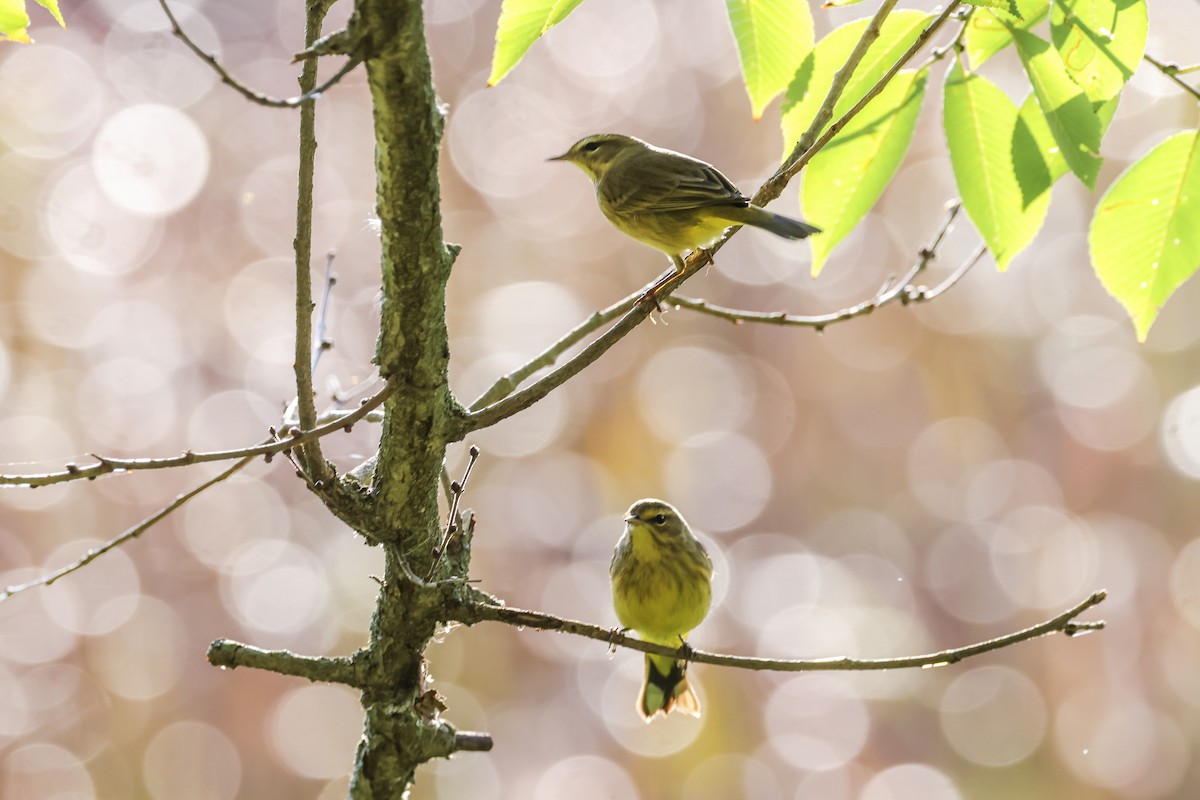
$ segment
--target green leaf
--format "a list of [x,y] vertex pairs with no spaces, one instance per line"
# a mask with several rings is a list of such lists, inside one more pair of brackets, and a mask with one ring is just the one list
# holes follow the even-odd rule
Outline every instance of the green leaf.
[[977,69],[989,58],[1011,43],[1012,38],[1008,27],[1029,30],[1046,16],[1049,6],[1049,0],[1014,0],[1020,15],[1010,14],[1000,10],[977,9],[970,17],[964,37],[964,44],[970,65],[973,69]]
[[927,71],[904,70],[812,159],[803,172],[801,198],[809,219],[825,230],[812,238],[812,276],[817,276],[832,250],[848,235],[876,202],[896,172],[910,144],[926,88]]
[[1135,326],[1139,342],[1144,340],[1160,309],[1175,290],[1197,270],[1200,259],[1200,173],[1200,131],[1191,130],[1170,137],[1124,171],[1109,188],[1096,208],[1089,234],[1090,255],[1101,283],[1125,308]]
[[813,20],[806,0],[726,0],[729,19],[739,52],[744,80],[751,101],[754,120],[759,119],[766,106],[787,87],[804,57],[811,51],[813,44]]
[[[781,124],[785,157],[812,122],[832,83],[835,73],[844,63],[865,29],[869,20],[864,18],[843,25],[827,34],[805,58],[785,94]],[[872,44],[850,80],[835,109],[834,120],[860,100],[882,77],[929,24],[931,16],[921,11],[903,10],[889,14],[882,27],[879,38]]]
[[1005,270],[1013,258],[1031,242],[1043,224],[1049,201],[1050,174],[1044,170],[1041,179],[1045,189],[1026,201],[1014,169],[1014,152],[1017,148],[1018,110],[1002,90],[980,75],[965,73],[957,61],[947,75],[943,101],[943,123],[954,173],[964,208],[995,259],[998,269]]
[[532,44],[550,28],[563,21],[583,0],[503,0],[500,16],[498,21],[491,73],[488,80],[488,86],[494,86],[518,63]]
[[26,43],[30,42],[26,29],[31,22],[26,12],[24,0],[0,0],[0,41],[8,40]]
[[1051,19],[1051,33],[1052,39],[1070,75],[1093,102],[1103,102],[1116,96],[1136,70],[1144,54],[1148,29],[1147,6],[1145,0],[1060,0],[1054,3]]
[[1100,121],[1089,99],[1068,75],[1067,70],[1057,52],[1043,39],[1029,32],[1010,27],[1010,34],[1029,77],[1040,106],[1056,142],[1071,171],[1092,190],[1103,160],[1098,156],[1101,134]]

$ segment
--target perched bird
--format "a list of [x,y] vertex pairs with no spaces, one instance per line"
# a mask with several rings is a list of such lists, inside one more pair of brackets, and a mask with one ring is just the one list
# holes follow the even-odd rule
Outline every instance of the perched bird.
[[[625,517],[625,530],[615,549],[610,569],[614,608],[622,627],[636,631],[643,640],[673,647],[686,644],[686,635],[705,619],[711,603],[712,563],[704,547],[694,536],[678,511],[668,503],[654,499],[644,499],[632,504]],[[647,722],[660,712],[665,715],[676,708],[693,716],[700,716],[700,704],[686,678],[687,662],[666,656],[646,654],[643,687],[638,700],[638,710]]]
[[680,153],[660,148],[633,137],[609,133],[585,136],[564,153],[548,160],[570,162],[580,167],[594,182],[599,207],[608,220],[621,232],[668,255],[675,269],[650,291],[654,294],[666,281],[683,270],[682,253],[712,244],[732,225],[756,226],[788,239],[802,239],[821,230],[811,225],[757,207],[711,164]]

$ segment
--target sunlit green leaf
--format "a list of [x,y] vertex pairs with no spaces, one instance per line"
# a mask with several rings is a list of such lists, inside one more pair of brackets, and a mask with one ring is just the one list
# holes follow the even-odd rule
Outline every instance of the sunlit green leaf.
[[1200,263],[1200,176],[1200,132],[1193,130],[1171,136],[1123,172],[1105,193],[1095,211],[1088,237],[1092,261],[1102,285],[1123,305],[1134,323],[1139,341],[1144,340],[1159,311],[1173,292],[1200,267]]
[[26,43],[30,41],[26,30],[30,22],[25,10],[25,0],[0,0],[0,41],[9,40]]
[[813,43],[813,21],[807,0],[726,0],[729,20],[734,33],[741,61],[744,81],[751,101],[754,119],[759,119],[766,106],[787,87],[804,57],[811,51]]
[[[781,124],[785,157],[812,122],[832,83],[835,73],[844,63],[865,29],[869,20],[864,18],[843,25],[827,34],[805,58],[785,94]],[[922,11],[904,10],[889,14],[882,27],[879,38],[871,45],[847,86],[835,109],[834,120],[859,101],[882,77],[927,26],[932,18]]]
[[1046,16],[1049,6],[1049,0],[1015,0],[1020,13],[1019,17],[1001,10],[977,9],[970,17],[964,37],[964,44],[970,65],[973,69],[977,69],[989,58],[1011,43],[1012,38],[1009,32],[1009,26],[1026,30],[1031,28]]
[[531,45],[551,27],[563,21],[583,0],[503,0],[496,35],[491,74],[488,80],[489,87],[495,85],[519,62]]
[[896,172],[910,143],[923,99],[927,81],[927,71],[906,70],[902,72],[811,160],[803,172],[801,198],[808,220],[823,228],[823,233],[812,238],[812,275],[817,276],[830,253],[854,228],[876,202]]
[[944,90],[943,123],[955,178],[964,208],[995,259],[998,269],[1005,270],[1012,259],[1032,241],[1043,224],[1050,197],[1048,190],[1052,182],[1043,163],[1041,179],[1044,189],[1027,202],[1014,170],[1014,151],[1017,147],[1018,112],[1015,105],[1002,90],[978,74],[966,74],[957,62],[948,73]]
[[1094,188],[1102,160],[1098,155],[1101,135],[1100,122],[1090,100],[1070,77],[1056,50],[1046,40],[1026,31],[1010,28],[1014,43],[1031,82],[1039,104],[1056,142],[1071,171],[1090,188]]
[[1117,95],[1136,70],[1144,53],[1148,29],[1147,6],[1145,0],[1060,0],[1054,4],[1051,16],[1051,31],[1052,39],[1070,75],[1093,102],[1105,101]]

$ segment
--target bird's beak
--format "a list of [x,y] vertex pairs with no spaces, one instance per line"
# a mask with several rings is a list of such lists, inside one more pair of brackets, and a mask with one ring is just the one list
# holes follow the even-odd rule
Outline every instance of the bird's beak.
[[630,515],[623,518],[626,524],[632,523],[638,519],[635,515]]
[[547,161],[570,161],[572,157],[571,151],[567,151],[562,154],[552,157],[548,158]]

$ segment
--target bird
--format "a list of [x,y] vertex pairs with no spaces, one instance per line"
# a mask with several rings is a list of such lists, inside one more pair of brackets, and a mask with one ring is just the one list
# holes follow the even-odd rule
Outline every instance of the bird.
[[[623,628],[636,631],[642,640],[672,647],[686,646],[686,636],[702,622],[710,609],[713,568],[709,555],[676,508],[660,499],[646,498],[633,503],[626,514],[624,532],[615,548],[610,568],[614,609]],[[700,717],[700,703],[686,676],[688,661],[660,655],[646,654],[643,685],[637,701],[637,710],[646,722],[677,709],[694,717]]]
[[594,182],[598,204],[605,217],[621,232],[668,255],[674,268],[646,294],[653,295],[668,281],[683,270],[683,253],[713,244],[732,225],[746,225],[761,228],[786,239],[799,240],[821,231],[805,222],[774,213],[754,204],[711,164],[684,154],[661,148],[634,137],[615,133],[602,133],[581,138],[565,152],[547,160],[574,163]]

